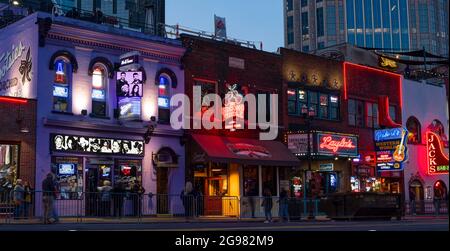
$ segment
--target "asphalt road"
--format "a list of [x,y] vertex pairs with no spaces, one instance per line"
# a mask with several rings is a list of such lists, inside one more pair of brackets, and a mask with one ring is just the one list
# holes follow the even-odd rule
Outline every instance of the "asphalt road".
[[382,231],[449,231],[449,223],[448,219],[422,219],[418,220],[388,221],[348,221],[306,222],[278,223],[267,224],[256,222],[236,222],[188,223],[159,223],[137,224],[63,224],[41,225],[0,225],[0,231],[165,231],[190,232],[207,231],[211,232],[218,231]]

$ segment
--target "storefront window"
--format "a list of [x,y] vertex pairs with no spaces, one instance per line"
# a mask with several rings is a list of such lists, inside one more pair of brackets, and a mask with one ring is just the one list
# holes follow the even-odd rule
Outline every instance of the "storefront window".
[[289,192],[290,197],[301,198],[303,198],[303,181],[302,177],[303,175],[300,170],[296,168],[286,167],[280,167],[279,170],[279,181],[280,193],[283,189]]
[[51,166],[52,170],[56,175],[57,182],[58,188],[60,192],[57,199],[64,200],[72,200],[81,199],[83,192],[83,159],[76,157],[52,157],[52,161]]
[[117,160],[115,165],[114,176],[114,183],[121,183],[124,185],[124,189],[127,191],[131,191],[132,188],[136,181],[140,182],[142,185],[142,162],[139,160]]
[[245,166],[243,169],[244,192],[244,196],[258,196],[259,194],[259,181],[258,170],[258,166]]
[[106,117],[107,115],[107,77],[106,67],[101,64],[95,64],[92,77],[92,92],[91,96],[92,100],[92,116]]
[[54,65],[55,73],[54,71],[53,92],[53,111],[60,112],[70,112],[70,91],[72,80],[72,67],[70,63],[65,57],[60,57],[55,60]]
[[319,195],[324,195],[338,192],[340,183],[338,173],[334,172],[321,172],[320,175],[320,182],[321,180],[320,186],[320,190]]
[[4,144],[0,144],[0,203],[4,201],[8,201],[11,191],[14,187],[15,182],[17,178],[18,167],[19,153],[19,146],[17,145]]
[[272,196],[277,196],[277,177],[276,172],[277,168],[275,167],[262,166],[262,186],[263,192],[265,189],[269,189],[271,193]]

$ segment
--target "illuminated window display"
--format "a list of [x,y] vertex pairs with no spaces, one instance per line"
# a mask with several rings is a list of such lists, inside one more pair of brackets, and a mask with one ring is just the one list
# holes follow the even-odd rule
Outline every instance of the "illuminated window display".
[[116,160],[116,162],[114,168],[114,183],[122,183],[124,186],[125,190],[130,191],[135,183],[137,181],[142,184],[142,161],[140,160]]
[[159,78],[158,93],[158,111],[159,123],[167,124],[170,123],[170,91],[171,81],[170,77],[164,74],[161,74]]
[[117,97],[118,107],[120,111],[119,119],[128,120],[141,120],[141,101],[143,94],[143,72],[117,72],[116,89],[116,93]]
[[92,115],[100,117],[107,117],[107,81],[108,81],[106,68],[101,64],[96,64],[93,71],[92,76],[92,96],[91,94],[92,102]]
[[421,125],[417,118],[413,117],[409,117],[406,124],[406,127],[409,133],[408,134],[408,143],[413,144],[420,144],[421,142]]
[[72,79],[72,67],[70,63],[65,57],[60,57],[55,60],[54,64],[54,68],[53,93],[53,111],[60,112],[70,112],[70,91]]
[[127,155],[144,156],[144,142],[140,140],[130,140],[116,139],[100,138],[92,137],[78,136],[55,134],[51,134],[50,138],[51,144],[51,149],[55,151],[61,152],[84,153],[91,153],[106,154],[110,155],[114,154],[119,155]]
[[0,144],[0,190],[5,191],[0,194],[0,202],[7,199],[6,196],[9,196],[9,193],[14,187],[15,182],[17,178],[17,174],[19,154],[19,146],[17,145],[4,144]]
[[60,192],[57,199],[64,200],[72,200],[81,199],[82,194],[83,190],[83,159],[78,157],[57,157],[52,157],[52,162],[51,166],[52,170],[56,175],[59,188]]

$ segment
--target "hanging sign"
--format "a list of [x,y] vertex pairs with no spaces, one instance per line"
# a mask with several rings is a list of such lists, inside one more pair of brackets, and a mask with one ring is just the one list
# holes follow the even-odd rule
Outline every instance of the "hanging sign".
[[402,163],[408,159],[407,139],[408,131],[404,128],[394,128],[390,129],[376,130],[374,135],[375,143],[376,158],[377,168],[378,172],[385,171],[399,171],[403,170]]
[[355,136],[351,136],[335,134],[318,133],[317,135],[318,149],[318,153],[323,155],[344,156],[358,156],[358,138]]

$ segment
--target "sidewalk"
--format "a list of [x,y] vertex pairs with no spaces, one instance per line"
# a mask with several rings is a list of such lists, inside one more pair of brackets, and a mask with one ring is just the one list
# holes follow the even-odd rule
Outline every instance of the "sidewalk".
[[[155,223],[184,223],[188,222],[197,223],[222,223],[245,222],[252,222],[259,223],[264,222],[264,218],[243,218],[214,216],[204,216],[196,218],[188,219],[181,217],[160,216],[162,217],[144,217],[139,219],[137,218],[126,218],[128,217],[120,218],[74,218],[76,217],[60,218],[59,224],[75,224],[79,223],[88,224],[119,224],[142,223],[148,224]],[[21,220],[7,219],[5,222],[5,219],[0,219],[0,225],[6,224],[21,225],[27,225],[34,224],[32,225],[42,224],[42,222],[38,217],[33,219],[25,219]],[[314,220],[309,220],[305,217],[306,218],[302,217],[300,221],[310,221],[321,222],[330,221],[330,219],[324,216],[319,216]],[[274,218],[275,223],[279,221],[278,218]]]
[[404,219],[407,220],[415,220],[436,219],[447,219],[449,218],[448,215],[437,215],[439,216],[431,215],[417,215],[413,216],[412,215],[408,216],[405,216]]

